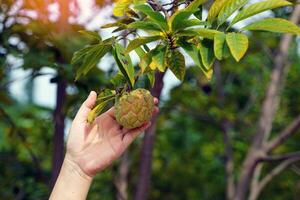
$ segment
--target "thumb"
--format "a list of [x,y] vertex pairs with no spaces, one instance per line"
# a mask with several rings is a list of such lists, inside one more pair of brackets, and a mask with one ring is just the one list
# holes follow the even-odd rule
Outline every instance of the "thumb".
[[131,144],[135,138],[151,126],[151,122],[148,122],[144,124],[140,127],[133,129],[126,133],[123,139],[123,141],[125,144],[127,146]]
[[91,91],[89,95],[82,105],[81,106],[79,110],[76,115],[75,120],[81,122],[86,122],[87,118],[89,113],[93,107],[96,101],[97,97],[97,93],[95,91]]

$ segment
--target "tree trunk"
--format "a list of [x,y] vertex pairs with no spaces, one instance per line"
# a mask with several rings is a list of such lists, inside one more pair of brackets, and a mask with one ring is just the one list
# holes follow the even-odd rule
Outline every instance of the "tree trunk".
[[[150,183],[151,172],[152,158],[153,147],[155,138],[157,116],[154,116],[151,121],[152,125],[146,130],[145,135],[143,141],[141,153],[138,181],[136,186],[136,190],[134,199],[137,200],[143,200],[147,199],[148,191]],[[156,79],[154,87],[151,90],[152,95],[158,98],[160,98],[161,93],[163,86],[163,81],[164,73],[156,73],[155,78]]]
[[57,87],[56,107],[54,113],[53,118],[55,126],[53,141],[53,149],[52,168],[51,181],[50,185],[52,189],[55,183],[59,173],[64,157],[64,119],[65,117],[63,111],[63,107],[66,97],[66,86],[67,84],[65,80],[58,80]]
[[121,158],[121,162],[119,167],[118,168],[118,172],[116,177],[114,181],[116,189],[117,189],[116,199],[119,200],[128,200],[128,195],[127,191],[128,185],[128,177],[130,161],[129,158],[129,154],[128,149],[127,152],[126,150]]
[[[280,98],[279,94],[280,94],[283,84],[285,78],[288,52],[290,44],[292,40],[292,35],[286,33],[282,38],[280,42],[279,49],[278,53],[275,55],[274,68],[271,74],[271,78],[262,107],[262,112],[258,124],[258,128],[251,146],[243,165],[241,171],[241,175],[236,189],[235,200],[244,200],[247,196],[251,179],[256,169],[257,165],[258,157],[260,153],[268,153],[263,151],[263,147],[269,138],[270,133],[272,128],[272,123],[279,104]],[[296,6],[292,14],[290,21],[296,24],[299,22],[300,12],[300,6]],[[256,172],[256,176],[260,176],[260,172]]]

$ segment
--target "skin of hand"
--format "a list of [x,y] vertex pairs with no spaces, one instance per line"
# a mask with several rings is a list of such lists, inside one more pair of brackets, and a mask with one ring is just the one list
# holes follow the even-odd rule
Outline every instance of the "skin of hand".
[[[82,200],[86,198],[92,180],[96,173],[104,169],[120,156],[139,134],[149,127],[151,123],[148,122],[137,128],[129,130],[124,128],[118,124],[114,116],[114,107],[112,108],[95,119],[95,121],[91,124],[87,123],[87,118],[96,101],[97,97],[96,92],[92,91],[80,108],[74,120],[73,120],[67,142],[67,149],[64,161],[61,170],[49,199],[52,200],[65,200],[69,199],[76,200]],[[156,105],[152,113],[157,115],[158,111],[158,107]],[[158,99],[154,98],[155,105],[158,104]]]
[[[77,114],[72,124],[67,144],[66,158],[78,165],[82,172],[91,177],[108,166],[124,152],[137,136],[150,126],[151,122],[147,122],[140,127],[130,130],[123,128],[117,122],[114,115],[114,107],[96,118],[93,124],[89,125],[87,121],[88,114],[94,106],[97,97],[96,93],[92,91],[86,101],[82,105]],[[158,107],[154,107],[153,114],[158,113]],[[155,105],[158,105],[158,99],[154,98]]]

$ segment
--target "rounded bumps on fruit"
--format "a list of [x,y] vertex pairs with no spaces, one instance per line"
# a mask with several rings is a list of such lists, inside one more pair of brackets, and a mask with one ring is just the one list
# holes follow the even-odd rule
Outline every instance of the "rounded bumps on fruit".
[[115,114],[117,122],[124,127],[130,129],[132,129],[140,126],[151,119],[153,110],[154,108],[154,104],[153,97],[148,90],[140,88],[127,93],[125,93],[116,101],[115,106]]

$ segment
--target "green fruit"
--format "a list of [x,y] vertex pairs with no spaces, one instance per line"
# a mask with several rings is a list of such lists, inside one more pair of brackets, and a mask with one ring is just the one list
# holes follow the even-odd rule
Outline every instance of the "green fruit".
[[140,88],[135,90],[134,90],[129,93],[125,93],[116,101],[115,108],[115,114],[117,122],[124,127],[130,129],[132,129],[140,126],[151,119],[153,110],[154,108],[154,104],[153,97],[148,90]]

